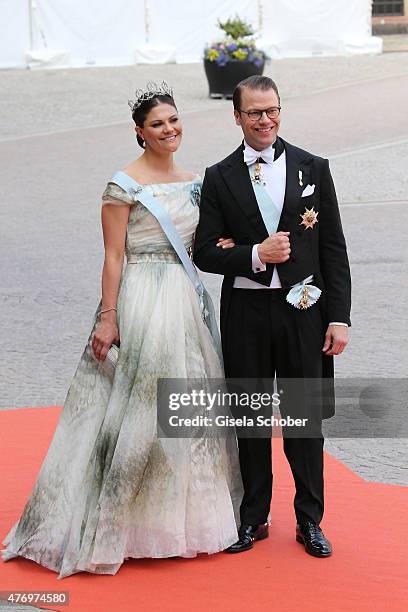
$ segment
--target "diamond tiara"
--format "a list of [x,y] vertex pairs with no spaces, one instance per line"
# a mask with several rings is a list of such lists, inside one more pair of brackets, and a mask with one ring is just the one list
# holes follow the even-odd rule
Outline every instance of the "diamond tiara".
[[128,104],[132,111],[132,113],[138,108],[145,102],[159,96],[165,95],[169,96],[173,98],[173,89],[164,81],[159,85],[155,82],[149,81],[146,86],[146,90],[140,89],[135,90],[135,100],[128,100]]

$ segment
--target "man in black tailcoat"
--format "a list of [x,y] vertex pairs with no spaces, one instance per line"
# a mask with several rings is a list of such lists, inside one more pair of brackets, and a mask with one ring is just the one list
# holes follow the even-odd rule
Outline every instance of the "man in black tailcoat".
[[[226,378],[245,379],[292,379],[326,381],[320,399],[320,420],[334,415],[333,356],[341,353],[347,345],[350,320],[351,284],[348,260],[335,190],[327,160],[292,145],[278,136],[280,121],[280,97],[275,83],[267,77],[253,76],[238,84],[233,97],[235,121],[243,130],[244,141],[232,154],[206,170],[202,191],[200,218],[195,240],[194,259],[200,270],[224,275],[221,299],[221,330]],[[295,484],[296,539],[304,545],[306,552],[318,557],[327,557],[333,552],[320,527],[324,506],[323,475],[323,434],[317,435],[284,435],[284,451],[291,468]],[[268,537],[268,519],[272,492],[271,441],[269,437],[239,437],[240,464],[244,487],[244,495],[240,510],[239,540],[226,551],[233,553],[253,548],[254,542]],[[220,236],[234,238],[235,247],[227,249],[217,246]]]

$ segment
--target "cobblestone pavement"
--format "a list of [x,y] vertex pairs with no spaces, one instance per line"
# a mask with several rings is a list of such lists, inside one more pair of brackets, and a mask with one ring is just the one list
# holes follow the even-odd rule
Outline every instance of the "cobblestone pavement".
[[[185,111],[196,109],[219,109],[231,104],[226,101],[209,99],[207,85],[202,64],[171,65],[165,65],[86,68],[32,71],[22,70],[0,70],[0,139],[20,137],[35,134],[128,121],[129,113],[127,102],[137,87],[143,87],[148,80],[167,80],[173,87],[180,110]],[[376,56],[365,55],[352,57],[275,60],[267,64],[265,73],[277,81],[283,99],[305,95],[328,89],[342,87],[347,84],[369,81],[408,74],[408,53],[393,53]]]
[[[3,327],[0,351],[0,409],[30,406],[61,405],[87,337],[98,296],[103,253],[101,240],[99,198],[108,177],[137,154],[126,102],[135,87],[150,79],[166,79],[174,85],[184,117],[185,139],[178,160],[198,173],[236,146],[241,136],[231,119],[231,102],[208,99],[201,65],[77,69],[43,72],[7,71],[0,72],[0,166],[2,170],[3,201],[0,213],[2,276],[0,299]],[[267,69],[281,87],[283,107],[281,136],[316,153],[329,156],[339,197],[352,268],[354,292],[350,347],[337,362],[338,377],[405,377],[407,373],[406,278],[406,255],[408,124],[405,109],[408,90],[408,55],[395,53],[384,56],[274,61]],[[325,448],[367,479],[408,485],[406,439],[327,439]],[[217,302],[220,278],[204,274],[207,285]]]

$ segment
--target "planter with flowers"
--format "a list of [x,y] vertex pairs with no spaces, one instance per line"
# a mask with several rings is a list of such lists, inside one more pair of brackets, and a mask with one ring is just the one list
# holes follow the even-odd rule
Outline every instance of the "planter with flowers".
[[204,66],[209,86],[209,97],[220,97],[231,98],[235,87],[242,80],[252,75],[262,75],[267,55],[261,50],[257,49],[253,36],[254,32],[250,25],[238,17],[222,23],[218,21],[218,26],[224,31],[225,35],[224,39],[218,42],[214,42],[205,48],[204,59]]

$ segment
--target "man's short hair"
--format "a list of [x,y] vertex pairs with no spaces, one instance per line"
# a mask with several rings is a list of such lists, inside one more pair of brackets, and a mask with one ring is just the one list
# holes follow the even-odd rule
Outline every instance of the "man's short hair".
[[280,98],[277,86],[275,82],[271,78],[264,76],[257,75],[253,75],[239,82],[235,89],[233,93],[233,102],[234,110],[239,110],[241,102],[241,95],[242,89],[246,87],[250,89],[257,90],[255,89],[266,91],[272,89],[277,95],[280,104]]

